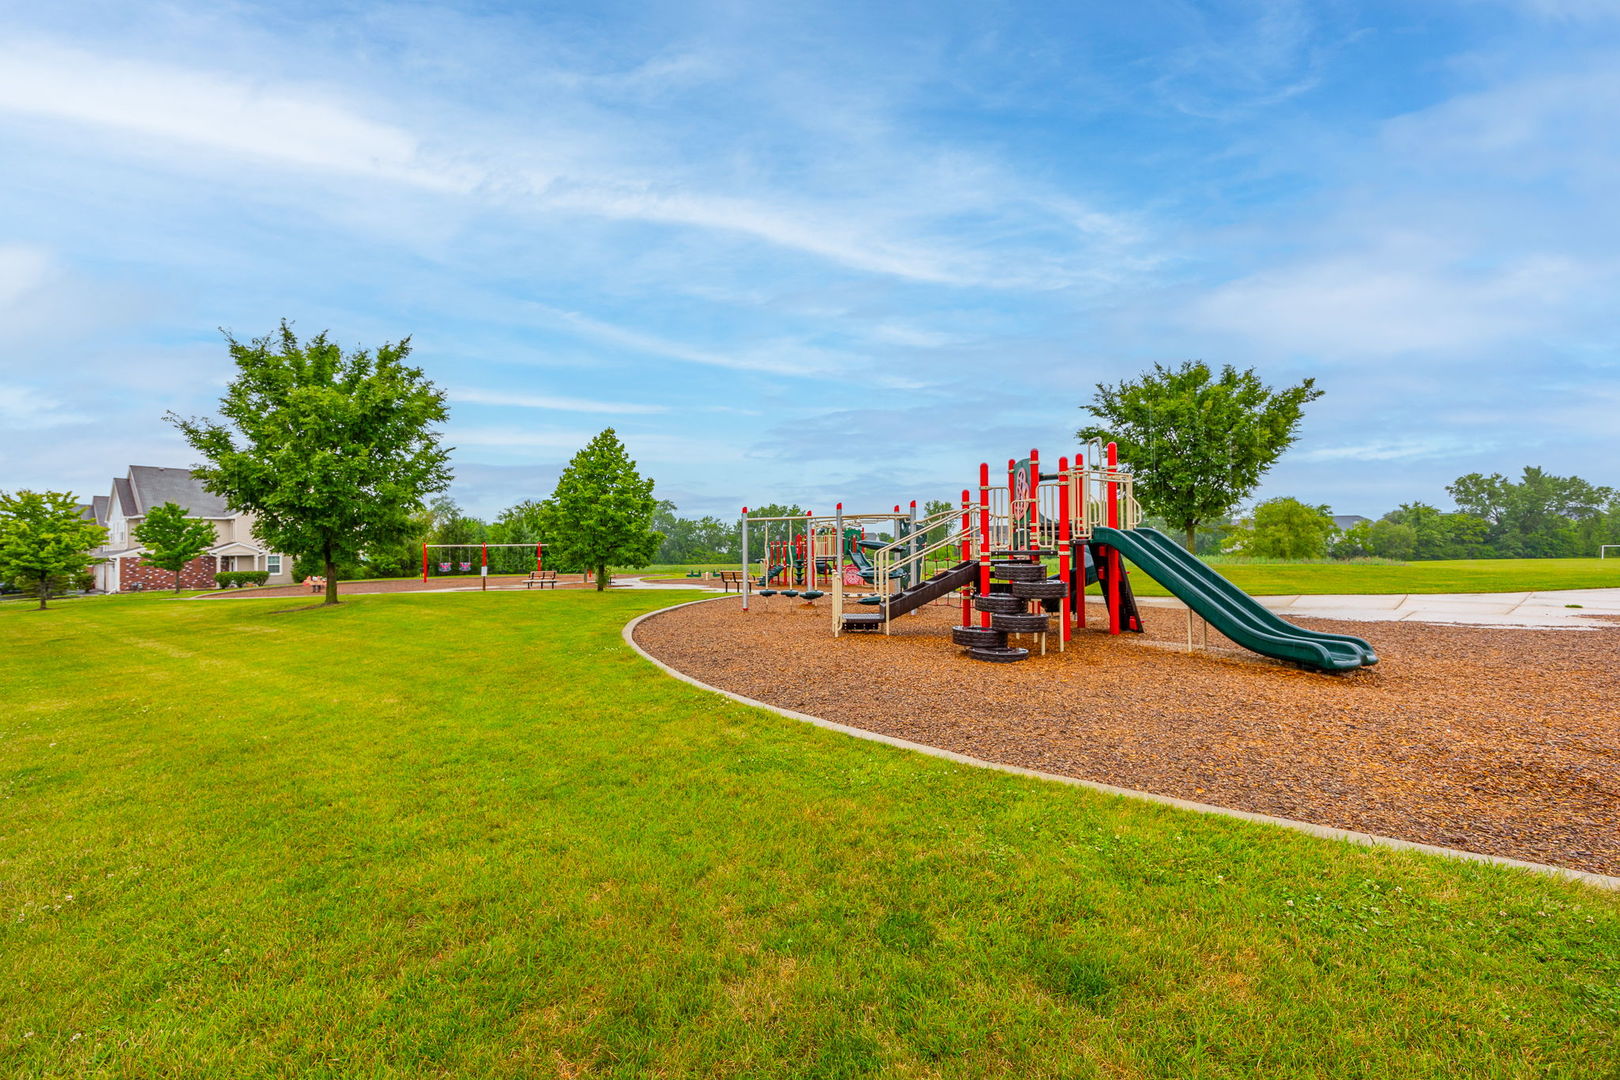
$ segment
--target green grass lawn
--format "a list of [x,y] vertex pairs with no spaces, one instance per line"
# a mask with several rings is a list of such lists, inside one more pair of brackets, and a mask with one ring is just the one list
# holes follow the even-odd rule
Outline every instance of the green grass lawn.
[[1245,1077],[1614,1077],[1620,1051],[1620,896],[1500,868],[1351,846],[952,764],[841,736],[723,700],[659,675],[618,639],[627,618],[688,594],[562,592],[367,596],[328,611],[144,597],[75,601],[42,615],[15,604],[0,610],[4,693],[0,724],[0,1074],[9,1077]]

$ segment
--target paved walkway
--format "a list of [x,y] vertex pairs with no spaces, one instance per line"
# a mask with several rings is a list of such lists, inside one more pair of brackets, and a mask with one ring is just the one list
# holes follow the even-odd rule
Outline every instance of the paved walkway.
[[[1363,621],[1407,621],[1506,628],[1595,629],[1614,624],[1592,616],[1620,616],[1620,588],[1480,594],[1302,595],[1258,597],[1263,604],[1285,617],[1310,617]],[[1184,607],[1180,600],[1145,597],[1138,600],[1144,606]]]

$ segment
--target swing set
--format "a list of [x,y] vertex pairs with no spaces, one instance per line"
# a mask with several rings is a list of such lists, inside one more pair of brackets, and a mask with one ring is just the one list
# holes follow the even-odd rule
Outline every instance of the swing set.
[[[431,544],[423,543],[422,548],[422,581],[428,583],[431,565],[436,565],[437,572],[442,575],[470,574],[474,571],[470,553],[471,549],[477,549],[479,554],[478,572],[481,582],[481,589],[487,590],[490,570],[490,550],[497,550],[497,561],[509,561],[501,559],[501,549],[520,549],[533,551],[533,568],[529,571],[531,578],[540,576],[543,571],[543,543],[528,544],[523,543]],[[434,562],[430,564],[430,550],[437,551],[455,550],[468,553],[469,557],[463,558],[458,554],[453,558],[441,555],[435,557]],[[522,560],[523,570],[529,570],[527,557]]]

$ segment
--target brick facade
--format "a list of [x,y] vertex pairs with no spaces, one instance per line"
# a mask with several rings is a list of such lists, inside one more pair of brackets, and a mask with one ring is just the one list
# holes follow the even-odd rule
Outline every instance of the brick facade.
[[[134,585],[139,584],[144,591],[174,589],[174,572],[151,565],[140,557],[127,557],[120,560],[120,573],[119,582],[121,591],[131,591]],[[215,589],[216,557],[211,555],[204,555],[190,561],[181,570],[181,587],[185,589]]]

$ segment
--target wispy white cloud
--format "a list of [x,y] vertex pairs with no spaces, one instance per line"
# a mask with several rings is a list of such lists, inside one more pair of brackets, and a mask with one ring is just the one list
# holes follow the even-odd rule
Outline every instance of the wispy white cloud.
[[1427,353],[1453,354],[1507,344],[1556,321],[1565,304],[1592,284],[1592,268],[1560,255],[1537,255],[1507,266],[1482,270],[1435,259],[1435,255],[1398,242],[1388,250],[1351,257],[1332,258],[1269,270],[1219,287],[1193,304],[1189,316],[1193,326],[1235,335],[1285,353],[1332,357],[1391,357]]
[[36,246],[17,244],[0,244],[0,312],[21,303],[27,295],[44,285],[53,275],[53,264],[48,252]]
[[0,383],[0,426],[16,430],[39,430],[89,422],[89,416],[27,385]]
[[1426,437],[1397,438],[1315,448],[1301,453],[1298,460],[1311,463],[1326,463],[1350,461],[1375,462],[1410,461],[1461,458],[1488,452],[1500,445],[1498,440],[1487,438],[1468,438],[1444,435]]
[[653,404],[618,402],[463,387],[449,391],[450,400],[455,403],[518,407],[569,412],[623,414],[654,414],[668,412],[668,406]]
[[148,64],[34,40],[13,39],[0,45],[0,110],[49,120],[74,122],[145,138],[158,138],[237,156],[275,161],[291,166],[400,182],[441,191],[466,191],[478,180],[478,172],[426,156],[420,139],[404,128],[369,119],[328,90],[259,83],[209,72]]

